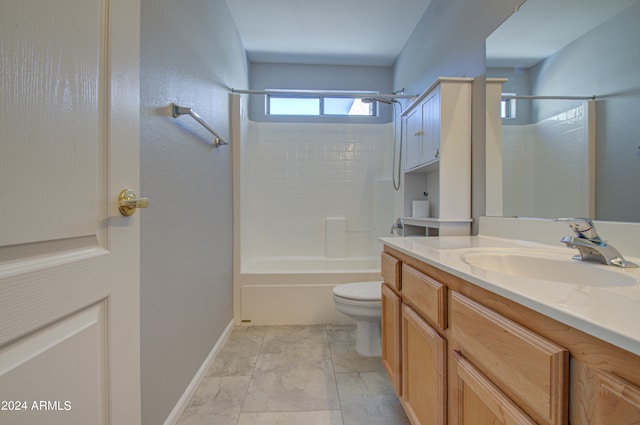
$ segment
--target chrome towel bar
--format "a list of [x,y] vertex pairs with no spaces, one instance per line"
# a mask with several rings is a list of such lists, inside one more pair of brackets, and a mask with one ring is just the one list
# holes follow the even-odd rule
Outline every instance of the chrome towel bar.
[[172,115],[175,119],[182,115],[189,115],[200,124],[215,136],[214,144],[217,148],[222,145],[228,145],[228,142],[219,135],[206,121],[191,108],[179,106],[174,103],[171,104],[172,110]]

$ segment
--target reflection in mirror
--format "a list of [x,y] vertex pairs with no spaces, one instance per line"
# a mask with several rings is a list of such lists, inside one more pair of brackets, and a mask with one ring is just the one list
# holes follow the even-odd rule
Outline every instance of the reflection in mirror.
[[640,222],[640,43],[640,0],[528,0],[487,39],[487,78],[486,215],[539,217],[588,216],[599,220]]

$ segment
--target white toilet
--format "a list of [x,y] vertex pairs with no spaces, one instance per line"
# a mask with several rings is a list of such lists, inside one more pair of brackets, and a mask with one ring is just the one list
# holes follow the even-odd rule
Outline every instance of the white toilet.
[[366,356],[381,356],[381,288],[382,282],[377,281],[373,282],[360,282],[336,285],[333,290],[333,296],[336,310],[343,313],[357,321],[356,350],[359,354]]

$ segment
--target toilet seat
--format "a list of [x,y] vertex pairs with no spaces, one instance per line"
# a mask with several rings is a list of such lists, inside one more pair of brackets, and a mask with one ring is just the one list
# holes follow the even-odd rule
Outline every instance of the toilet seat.
[[371,282],[361,282],[344,284],[338,285],[333,288],[333,294],[337,297],[349,300],[362,302],[363,301],[381,301],[381,288],[382,282],[376,281]]

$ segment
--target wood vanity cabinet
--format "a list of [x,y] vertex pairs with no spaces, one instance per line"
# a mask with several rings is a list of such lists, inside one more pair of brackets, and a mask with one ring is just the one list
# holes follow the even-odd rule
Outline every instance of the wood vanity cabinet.
[[640,412],[640,388],[625,381],[613,375],[602,373],[598,373],[598,395],[594,418],[597,424],[610,424],[627,425],[640,423],[638,416],[638,412]]
[[381,256],[381,273],[383,278],[384,284],[388,285],[392,289],[399,292],[401,289],[401,262],[394,257],[382,251]]
[[382,337],[383,341],[382,358],[383,364],[406,412],[412,424],[417,425],[437,424],[442,425],[446,424],[446,405],[447,347],[445,338],[441,334],[442,328],[446,326],[446,287],[406,264],[394,263],[387,258],[383,263],[383,276],[396,276],[395,267],[401,266],[399,291],[394,290],[385,280],[382,296]]
[[401,281],[401,263],[395,258],[383,252],[381,255],[381,264],[383,281],[381,297],[382,309],[381,338],[382,364],[386,371],[397,394],[400,395],[402,391],[401,368],[401,310],[402,302],[399,294]]
[[[614,371],[607,370],[614,366],[607,360],[603,360],[602,366],[589,365],[584,361],[572,359],[571,366],[571,385],[570,389],[571,407],[571,424],[619,425],[635,425],[640,424],[640,383],[638,377],[640,366],[640,359],[636,356],[632,356],[628,359],[636,364],[621,362],[616,365],[620,368],[632,367],[634,383],[618,376],[624,373],[621,369]],[[588,361],[598,362],[598,358],[595,356]]]
[[552,319],[389,247],[384,247],[383,275],[397,277],[393,287],[385,282],[383,290],[383,361],[412,425],[443,424],[460,425],[511,424],[640,425],[640,357]]
[[[467,389],[469,382],[475,381],[475,391],[470,392],[470,399],[493,400],[487,407],[494,403],[515,414],[518,406],[528,414],[519,414],[520,419],[515,423],[541,423],[558,425],[567,423],[568,415],[568,351],[488,308],[456,292],[452,292],[450,299],[452,330],[451,336],[457,363],[463,370],[455,373],[462,379],[463,385],[459,390],[461,402],[457,404],[457,415],[462,423],[470,423],[462,419],[475,416],[467,412]],[[487,385],[479,385],[481,375],[487,381]],[[496,423],[510,423],[504,417]],[[500,389],[505,392],[499,398]],[[528,415],[535,416],[535,420]]]
[[381,330],[382,340],[382,359],[383,365],[398,396],[402,393],[401,366],[401,326],[402,304],[400,296],[392,290],[389,285],[383,283],[382,292],[382,326]]
[[441,334],[446,327],[446,286],[406,264],[402,264],[402,327],[401,348],[402,360],[402,389],[401,402],[412,424],[446,424],[446,409],[447,341]]
[[400,400],[411,423],[417,425],[437,424],[442,425],[446,424],[446,363],[447,349],[446,340],[417,313],[410,307],[404,303],[402,310],[402,390]]
[[466,359],[458,351],[452,351],[452,358],[455,364],[456,372],[455,378],[458,391],[458,401],[455,405],[457,409],[456,414],[458,423],[467,425],[484,424],[504,424],[533,425],[537,423],[527,415],[495,385],[485,376],[475,368],[473,364]]

